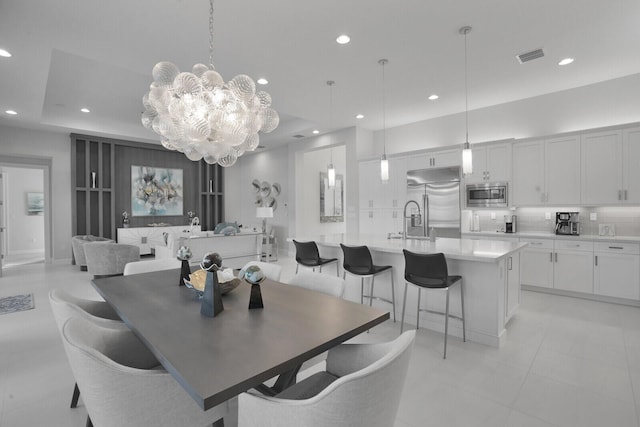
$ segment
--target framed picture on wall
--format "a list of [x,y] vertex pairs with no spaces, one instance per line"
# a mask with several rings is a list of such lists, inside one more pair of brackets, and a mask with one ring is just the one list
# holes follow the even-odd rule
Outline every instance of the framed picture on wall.
[[27,215],[43,215],[44,211],[44,194],[41,192],[27,192],[26,195]]
[[132,216],[174,216],[183,215],[183,169],[158,168],[154,167],[131,165],[131,204]]

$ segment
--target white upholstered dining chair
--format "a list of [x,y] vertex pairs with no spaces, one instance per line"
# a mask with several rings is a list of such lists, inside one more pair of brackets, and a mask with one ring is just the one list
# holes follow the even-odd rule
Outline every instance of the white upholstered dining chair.
[[415,331],[407,331],[394,341],[378,344],[343,344],[329,351],[326,372],[319,372],[285,390],[274,397],[270,397],[251,393],[242,393],[239,397],[239,427],[322,427],[326,426],[339,427],[393,427],[400,400],[415,336]]
[[342,297],[345,289],[345,280],[341,278],[325,274],[318,274],[306,271],[303,271],[293,276],[288,283],[291,285],[302,287],[315,291],[338,297]]
[[203,426],[210,425],[224,417],[231,417],[231,425],[235,423],[234,402],[228,401],[204,412],[167,371],[159,367],[159,363],[147,348],[131,331],[101,326],[96,323],[72,316],[63,326],[62,336],[72,369],[82,393],[86,408],[92,421],[96,427],[136,427],[149,425],[158,427],[193,426]]
[[180,268],[182,263],[176,258],[168,258],[166,259],[145,260],[128,262],[124,267],[123,275],[125,276],[135,274],[166,270]]

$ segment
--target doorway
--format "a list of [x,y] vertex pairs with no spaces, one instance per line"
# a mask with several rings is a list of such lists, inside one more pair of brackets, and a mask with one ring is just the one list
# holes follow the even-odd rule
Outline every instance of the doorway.
[[52,255],[51,244],[51,209],[50,205],[51,195],[50,183],[51,159],[43,158],[27,158],[7,156],[0,156],[0,275],[3,268],[10,268],[17,265],[37,263],[50,263]]

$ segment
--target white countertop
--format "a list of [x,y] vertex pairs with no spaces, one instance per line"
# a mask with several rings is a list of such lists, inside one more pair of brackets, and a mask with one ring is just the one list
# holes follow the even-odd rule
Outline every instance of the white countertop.
[[414,252],[423,253],[443,253],[447,258],[452,259],[485,262],[495,262],[525,247],[527,243],[499,241],[495,240],[480,240],[449,238],[437,238],[435,242],[427,240],[407,239],[388,239],[382,236],[359,234],[331,234],[329,235],[295,237],[296,240],[305,241],[314,240],[319,245],[338,247],[340,243],[350,246],[366,245],[373,251],[399,253],[404,249]]
[[554,239],[576,240],[598,242],[598,241],[609,242],[619,242],[640,243],[640,236],[606,236],[582,234],[577,236],[569,235],[559,235],[549,232],[526,232],[508,233],[492,231],[482,231],[478,232],[463,232],[462,234],[463,238],[475,236],[492,238],[490,237],[503,238],[531,238]]

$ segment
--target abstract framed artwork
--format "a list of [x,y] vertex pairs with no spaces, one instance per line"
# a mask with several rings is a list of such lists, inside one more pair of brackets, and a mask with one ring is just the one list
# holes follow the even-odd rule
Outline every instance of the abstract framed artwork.
[[183,215],[183,170],[165,168],[131,165],[131,204],[132,216],[178,216]]
[[27,192],[26,195],[27,215],[44,215],[44,194],[41,192]]

